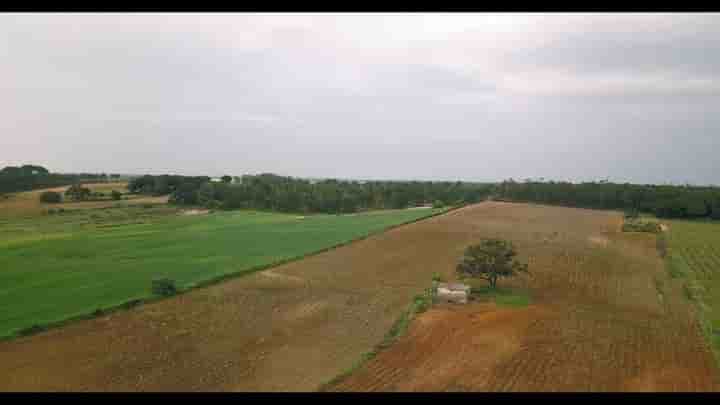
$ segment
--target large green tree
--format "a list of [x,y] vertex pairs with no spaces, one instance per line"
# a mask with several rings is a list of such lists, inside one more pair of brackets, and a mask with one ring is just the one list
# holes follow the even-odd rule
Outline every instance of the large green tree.
[[468,277],[486,279],[489,283],[491,288],[496,288],[498,279],[502,277],[511,277],[516,276],[520,273],[528,273],[528,265],[518,262],[515,258],[517,254],[516,250],[511,242],[499,239],[489,239],[477,244],[475,244],[467,247],[459,263],[457,264],[456,271],[461,278]]

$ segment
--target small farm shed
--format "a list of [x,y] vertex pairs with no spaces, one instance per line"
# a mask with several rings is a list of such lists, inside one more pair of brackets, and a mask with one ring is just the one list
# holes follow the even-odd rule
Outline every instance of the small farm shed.
[[440,302],[448,302],[466,304],[471,290],[470,286],[460,283],[438,283],[435,299]]

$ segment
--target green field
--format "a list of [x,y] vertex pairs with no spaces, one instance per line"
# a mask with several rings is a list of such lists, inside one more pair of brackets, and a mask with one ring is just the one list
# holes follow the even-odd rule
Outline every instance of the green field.
[[716,354],[720,361],[720,223],[704,221],[692,221],[672,220],[670,224],[670,228],[668,236],[669,248],[667,259],[671,274],[676,277],[682,277],[686,279],[686,292],[688,297],[697,302],[702,326],[707,338],[712,341]]
[[175,280],[180,289],[190,288],[201,282],[232,274],[247,272],[274,263],[302,256],[379,231],[391,226],[419,219],[443,211],[434,209],[381,211],[354,215],[315,215],[304,217],[293,215],[244,211],[223,212],[196,216],[179,216],[165,206],[146,209],[136,208],[93,210],[0,222],[0,338],[12,335],[31,326],[53,324],[65,319],[84,316],[98,309],[112,308],[131,300],[149,298],[151,279],[166,276]]

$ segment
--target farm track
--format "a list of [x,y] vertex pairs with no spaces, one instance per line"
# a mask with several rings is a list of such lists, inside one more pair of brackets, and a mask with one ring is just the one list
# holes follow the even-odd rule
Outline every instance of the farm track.
[[[650,235],[618,233],[620,218],[616,213],[567,208],[487,202],[405,226],[315,256],[165,300],[25,338],[0,343],[0,391],[68,391],[310,391],[346,370],[381,339],[414,296],[428,286],[434,271],[451,277],[455,261],[466,245],[485,237],[499,236],[513,240],[522,256],[531,263],[532,278],[516,283],[531,290],[534,304],[520,309],[497,308],[493,303],[475,303],[464,307],[435,307],[414,320],[407,335],[332,389],[339,390],[486,390],[501,391],[546,390],[716,390],[717,368],[696,327],[692,307],[666,275]],[[662,295],[656,285],[657,278],[664,280]]]

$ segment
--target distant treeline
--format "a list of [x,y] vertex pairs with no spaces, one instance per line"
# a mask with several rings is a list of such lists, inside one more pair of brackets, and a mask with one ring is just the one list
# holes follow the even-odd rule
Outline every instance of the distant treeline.
[[76,174],[68,174],[50,173],[45,167],[28,164],[21,166],[8,166],[0,170],[0,194],[13,192],[26,191],[35,189],[55,187],[69,185],[85,181],[102,181],[119,178],[121,175],[114,174],[110,175],[104,174],[80,173]]
[[623,210],[627,212],[642,212],[653,213],[659,217],[672,218],[695,218],[710,217],[720,220],[720,189],[713,187],[658,185],[621,184],[606,182],[590,182],[577,184],[565,182],[524,182],[506,181],[497,186],[497,195],[502,198],[512,200],[588,208],[611,209]]
[[443,205],[478,202],[490,194],[493,188],[491,184],[456,182],[384,181],[352,181],[330,180],[314,181],[271,174],[262,174],[237,177],[224,176],[222,181],[214,182],[207,177],[192,177],[169,175],[153,176],[147,175],[133,179],[129,184],[129,192],[159,195],[170,194],[170,202],[185,205],[202,205],[207,207],[228,209],[245,208],[290,212],[347,213],[375,209],[402,208],[426,204]]

